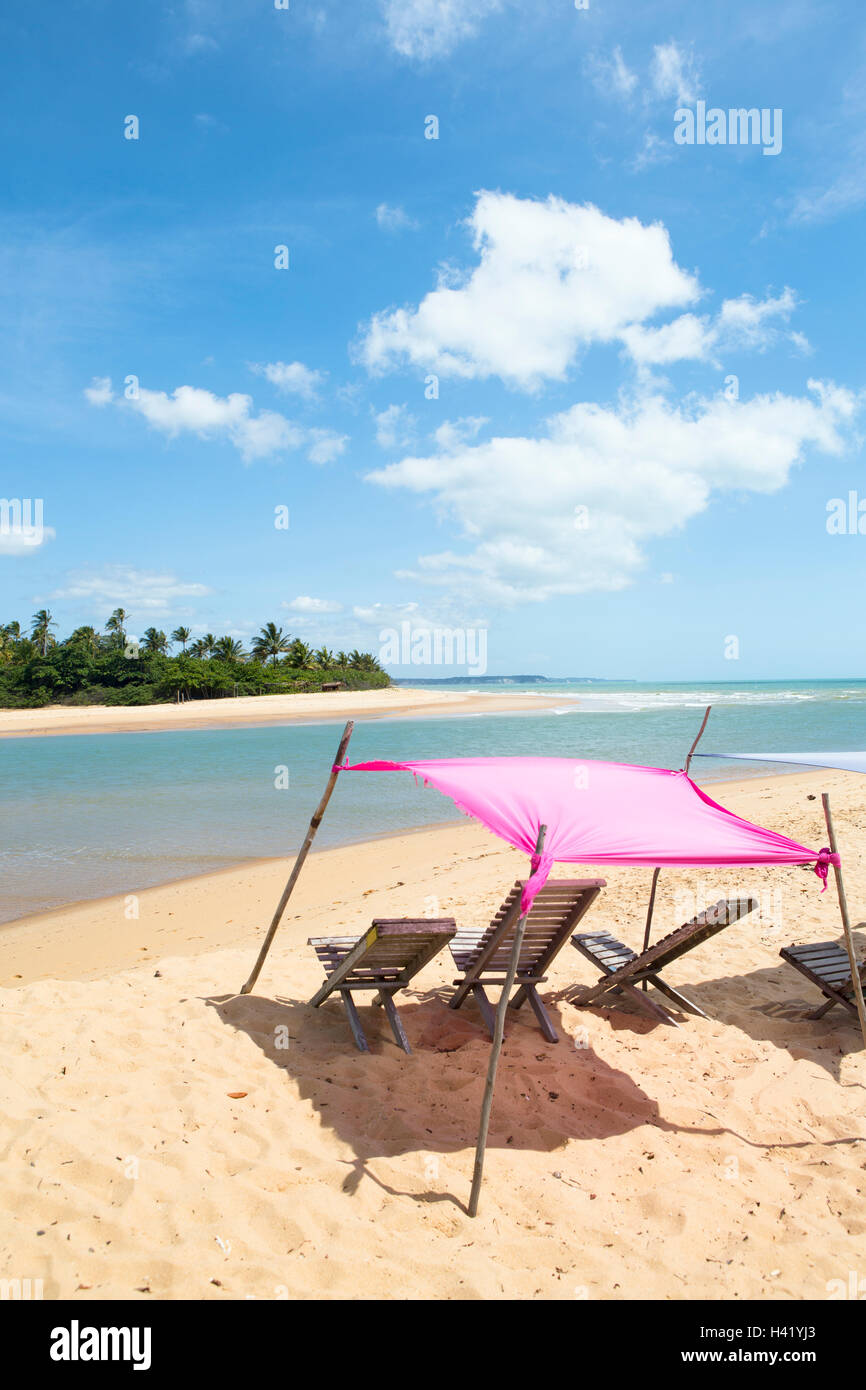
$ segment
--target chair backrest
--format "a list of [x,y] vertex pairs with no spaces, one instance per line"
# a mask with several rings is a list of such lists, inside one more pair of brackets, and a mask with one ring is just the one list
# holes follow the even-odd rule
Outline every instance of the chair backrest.
[[[518,969],[522,972],[543,970],[591,905],[606,882],[602,879],[583,880],[550,880],[539,890],[528,913]],[[518,880],[489,925],[478,940],[473,954],[476,961],[483,956],[485,970],[504,971],[509,964],[515,929],[520,916],[520,899],[526,881]]]
[[342,987],[351,987],[352,982],[363,982],[382,977],[408,980],[456,934],[456,922],[452,919],[422,919],[374,919],[371,928],[360,938],[313,938],[309,940],[329,976],[352,954],[355,958],[350,970],[341,976]]
[[729,900],[721,900],[687,923],[649,947],[634,963],[641,969],[652,966],[654,970],[659,970],[752,911],[759,903],[757,899],[744,898]]

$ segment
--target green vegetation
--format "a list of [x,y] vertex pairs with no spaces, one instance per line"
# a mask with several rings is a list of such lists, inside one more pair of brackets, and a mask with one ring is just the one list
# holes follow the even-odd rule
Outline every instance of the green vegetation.
[[[17,621],[0,626],[0,707],[15,708],[62,704],[142,705],[167,701],[322,690],[322,684],[339,681],[352,690],[388,686],[390,678],[371,654],[356,651],[334,653],[321,646],[316,652],[269,621],[254,640],[250,655],[236,638],[208,634],[191,642],[190,628],[177,627],[169,638],[164,631],[149,626],[139,644],[127,638],[130,614],[119,608],[110,615],[101,633],[91,626],[80,626],[61,642],[55,634],[56,622],[45,608],[33,615],[28,635]],[[181,650],[170,656],[173,644]]]

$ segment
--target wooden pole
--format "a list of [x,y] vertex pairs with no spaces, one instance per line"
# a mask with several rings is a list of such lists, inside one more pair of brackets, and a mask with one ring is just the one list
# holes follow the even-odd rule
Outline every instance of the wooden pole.
[[[523,914],[517,922],[509,965],[497,1009],[493,1040],[483,1100],[468,1213],[470,1217],[476,1217],[483,1175],[484,1159],[498,1063],[504,1034],[505,1017],[519,962],[527,915]],[[536,846],[536,855],[541,855],[547,826],[541,825]]]
[[316,833],[320,824],[338,776],[336,769],[343,761],[355,723],[350,719],[345,726],[333,766],[325,790],[310,823],[307,833],[269,927],[253,970],[240,992],[243,996],[251,991],[256,982],[274,938],[286,906],[294,888]]
[[707,723],[711,710],[711,706],[707,706],[701,726],[688,754],[686,759],[684,771],[688,775],[691,760],[698,743],[701,738]]
[[[656,866],[653,873],[651,887],[651,891],[648,906],[643,944],[643,952],[646,952],[650,943],[650,938],[657,884],[660,872],[660,866]],[[645,993],[648,987],[648,983],[646,979],[642,981],[642,988]]]
[[[842,874],[840,865],[836,864],[834,869],[838,898],[845,936],[850,965],[853,990],[865,1048],[866,1046],[866,1009],[852,935]],[[822,800],[831,852],[838,853],[828,794],[822,793]]]

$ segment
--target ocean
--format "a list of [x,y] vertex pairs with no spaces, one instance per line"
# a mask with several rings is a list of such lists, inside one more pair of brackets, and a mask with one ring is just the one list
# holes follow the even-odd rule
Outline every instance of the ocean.
[[[127,892],[261,858],[291,855],[298,849],[334,759],[343,720],[316,724],[0,739],[0,923],[79,900]],[[375,720],[357,725],[350,747],[350,761],[457,756],[530,755],[594,758],[681,768],[708,703],[714,708],[700,746],[702,753],[866,748],[866,680],[684,684],[555,682],[541,686],[516,683],[478,686],[485,695],[531,693],[538,696],[538,712]],[[406,775],[384,773],[343,779],[335,790],[315,846],[323,848],[460,818],[450,801]],[[700,757],[690,769],[699,783],[779,771],[779,766]]]

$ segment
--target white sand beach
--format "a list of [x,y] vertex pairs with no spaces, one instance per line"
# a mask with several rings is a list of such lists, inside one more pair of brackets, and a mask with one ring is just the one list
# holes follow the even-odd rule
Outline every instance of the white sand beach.
[[523,711],[541,711],[550,703],[535,695],[498,693],[494,695],[468,690],[391,686],[375,690],[238,697],[141,706],[47,706],[40,709],[0,709],[0,737],[155,731],[238,725],[273,724],[352,718],[385,718],[429,715],[505,713]]
[[[470,822],[311,855],[254,994],[238,997],[291,863],[269,862],[142,891],[135,920],[124,897],[87,903],[9,925],[0,932],[1,1129],[6,1195],[0,1222],[0,1276],[42,1278],[46,1299],[288,1298],[822,1299],[862,1261],[866,1067],[855,1020],[837,1008],[817,1023],[803,1017],[820,996],[777,955],[786,943],[840,938],[836,891],[801,869],[662,871],[654,934],[680,924],[688,895],[761,894],[761,914],[733,926],[671,966],[668,976],[710,1015],[667,1027],[626,1007],[578,1011],[564,998],[570,986],[596,979],[587,961],[566,945],[542,990],[562,1040],[548,1045],[528,1008],[510,1022],[499,1072],[480,1213],[474,1221],[465,1214],[489,1043],[473,1002],[457,1013],[444,1006],[455,971],[446,952],[431,962],[402,997],[400,1011],[414,1051],[408,1058],[395,1046],[383,1016],[361,1005],[372,1052],[357,1053],[339,1002],[314,1010],[306,1003],[324,977],[305,938],[338,930],[358,933],[376,916],[442,914],[482,926],[526,866],[522,856]],[[825,843],[818,792],[831,789],[856,935],[866,945],[863,781],[850,774],[808,773],[713,788],[730,808],[812,845]],[[639,947],[650,875],[644,870],[559,868],[560,877],[601,873],[608,881],[591,922]]]

